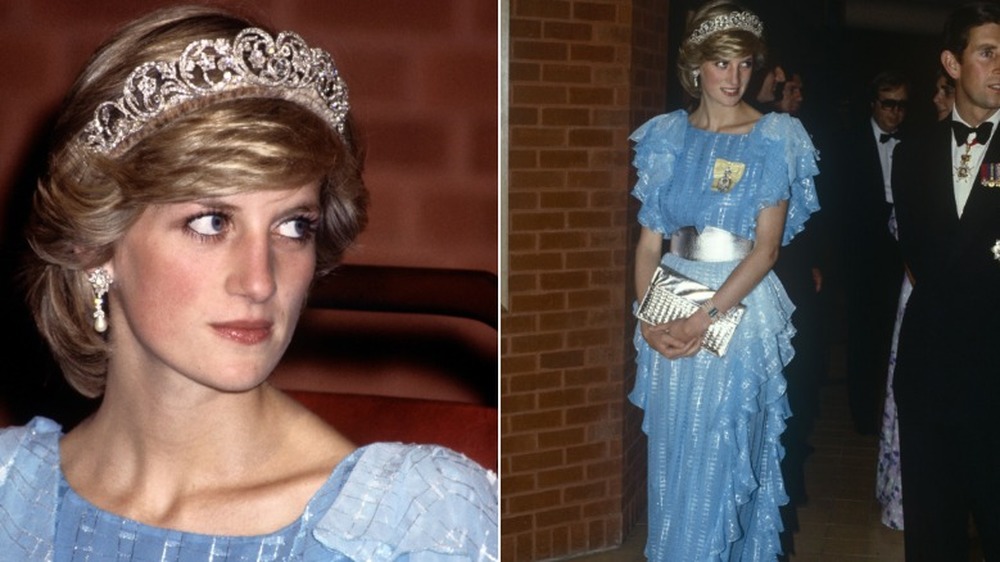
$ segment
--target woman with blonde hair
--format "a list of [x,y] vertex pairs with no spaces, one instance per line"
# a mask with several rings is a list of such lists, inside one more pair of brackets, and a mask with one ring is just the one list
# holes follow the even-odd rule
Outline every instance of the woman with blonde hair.
[[[802,125],[793,117],[775,113],[762,115],[743,100],[753,69],[761,65],[764,53],[763,24],[755,14],[728,0],[708,2],[691,18],[681,47],[678,68],[680,82],[697,103],[693,111],[680,110],[653,118],[633,133],[638,181],[632,194],[642,202],[638,218],[642,228],[635,256],[635,289],[641,298],[659,269],[715,289],[715,294],[690,313],[662,323],[640,322],[636,330],[637,380],[629,399],[644,410],[643,428],[649,438],[649,534],[645,553],[650,560],[775,560],[780,552],[779,533],[782,529],[778,507],[787,502],[779,464],[783,452],[779,440],[789,413],[782,370],[792,357],[792,305],[772,270],[780,246],[788,243],[818,206],[812,177],[818,174],[815,151]],[[746,307],[726,349],[711,345],[711,325],[734,320],[734,309]]]
[[39,182],[27,236],[35,255],[28,272],[30,304],[38,326],[71,385],[85,395],[102,398],[98,411],[64,435],[58,424],[43,418],[0,432],[0,551],[11,560],[58,560],[495,560],[497,555],[496,479],[467,458],[442,447],[379,443],[359,448],[266,381],[287,347],[314,278],[334,268],[366,222],[367,194],[361,175],[363,158],[345,84],[331,56],[290,31],[279,33],[212,7],[182,7],[160,10],[127,25],[97,51],[67,97],[57,122],[47,173]]

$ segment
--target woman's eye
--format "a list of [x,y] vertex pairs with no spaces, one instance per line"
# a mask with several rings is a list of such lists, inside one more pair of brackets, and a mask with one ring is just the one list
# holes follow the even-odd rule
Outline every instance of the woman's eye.
[[282,236],[293,239],[308,239],[311,235],[314,228],[314,222],[304,217],[298,217],[284,221],[278,225],[277,233]]
[[721,68],[726,68],[728,65],[728,61],[718,61],[715,63],[716,67]]
[[201,235],[206,236],[216,236],[222,233],[226,225],[226,218],[219,214],[207,214],[191,219],[187,224],[188,228]]

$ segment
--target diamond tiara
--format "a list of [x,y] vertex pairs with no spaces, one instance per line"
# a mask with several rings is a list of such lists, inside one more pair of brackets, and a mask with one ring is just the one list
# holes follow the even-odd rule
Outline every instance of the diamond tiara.
[[232,98],[268,97],[285,99],[300,104],[322,118],[342,136],[349,107],[347,87],[328,53],[318,48],[310,48],[300,36],[292,32],[281,32],[274,38],[260,28],[246,28],[233,39],[205,39],[189,43],[176,61],[159,61],[142,63],[127,77],[121,97],[100,104],[80,135],[80,142],[96,152],[107,154],[135,143],[144,125],[186,102],[222,94]]
[[736,29],[747,31],[759,38],[763,32],[763,25],[760,19],[750,11],[734,11],[728,14],[719,15],[703,22],[699,26],[688,38],[686,42],[697,45],[704,41],[708,36],[721,31]]

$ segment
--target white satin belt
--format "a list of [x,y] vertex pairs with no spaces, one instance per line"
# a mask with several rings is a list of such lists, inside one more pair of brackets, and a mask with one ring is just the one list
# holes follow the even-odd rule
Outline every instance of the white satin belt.
[[670,253],[688,260],[710,262],[722,262],[742,259],[748,255],[752,249],[754,244],[752,240],[741,238],[727,231],[711,226],[706,227],[700,234],[693,225],[679,229],[672,234],[670,240]]

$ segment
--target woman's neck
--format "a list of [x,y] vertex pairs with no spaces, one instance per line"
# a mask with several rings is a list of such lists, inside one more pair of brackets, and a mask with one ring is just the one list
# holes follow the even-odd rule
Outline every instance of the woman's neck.
[[242,393],[180,393],[125,392],[111,383],[99,411],[68,433],[60,444],[61,466],[66,479],[76,492],[105,511],[155,526],[205,534],[250,535],[274,531],[295,520],[335,466],[355,448],[352,444],[287,396],[266,384]]
[[733,106],[728,106],[715,103],[709,98],[703,96],[698,106],[689,116],[689,121],[694,127],[708,131],[726,133],[744,133],[749,131],[760,117],[762,115],[743,101]]
[[[89,455],[90,462],[133,473],[125,479],[132,479],[141,474],[160,480],[164,478],[182,481],[212,480],[217,482],[240,477],[245,471],[257,469],[268,453],[279,448],[282,437],[276,430],[279,425],[279,409],[275,407],[276,391],[265,384],[253,390],[241,393],[227,393],[186,389],[182,392],[165,392],[147,389],[131,392],[119,385],[110,383],[98,411],[80,425],[78,434],[87,442],[90,450],[103,449],[100,455]],[[73,451],[68,440],[66,452]]]

